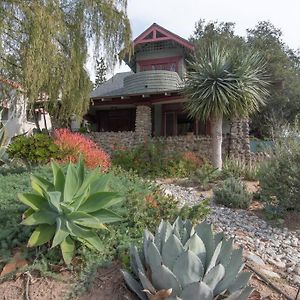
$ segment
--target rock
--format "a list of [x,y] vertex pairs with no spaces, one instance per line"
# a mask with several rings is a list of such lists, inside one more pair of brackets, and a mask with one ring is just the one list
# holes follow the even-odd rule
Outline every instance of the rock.
[[297,275],[300,275],[300,267],[298,266],[296,266],[293,271],[295,271],[293,272]]
[[286,268],[286,264],[280,261],[276,261],[272,259],[268,259],[267,261],[271,264],[281,269],[285,269]]
[[[227,237],[233,237],[236,244],[251,252],[246,256],[248,260],[262,267],[267,267],[264,262],[268,262],[281,270],[283,276],[287,276],[294,283],[293,275],[300,277],[300,253],[299,249],[300,243],[299,241],[300,231],[296,232],[290,231],[286,228],[282,229],[272,227],[249,211],[233,209],[216,205],[211,202],[211,212],[207,219],[208,222],[213,224],[215,229],[223,230]],[[158,184],[164,193],[175,198],[179,203],[180,208],[184,205],[192,206],[199,203],[203,200],[205,193],[201,195],[195,188],[188,188],[173,184],[158,182]],[[272,275],[278,278],[278,274],[273,271]]]
[[280,279],[280,275],[279,274],[274,272],[270,270],[265,269],[261,269],[262,273],[267,276],[273,278],[275,278]]
[[296,275],[293,275],[293,281],[296,285],[300,285],[300,276]]

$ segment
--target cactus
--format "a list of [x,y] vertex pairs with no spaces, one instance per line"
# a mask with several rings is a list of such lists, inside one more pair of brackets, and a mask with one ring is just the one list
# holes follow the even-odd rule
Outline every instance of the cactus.
[[[210,300],[217,299],[240,300],[247,299],[253,290],[247,284],[251,276],[250,272],[241,272],[244,266],[241,249],[233,249],[233,239],[226,240],[223,233],[213,234],[212,225],[205,222],[198,224],[194,228],[189,220],[184,221],[178,218],[172,226],[169,222],[162,221],[155,236],[145,229],[142,250],[139,252],[136,246],[131,246],[130,251],[130,256],[131,268],[134,274],[122,270],[124,278],[129,288],[137,294],[140,299],[145,300],[149,299],[190,300]],[[222,299],[218,297],[222,295]]]

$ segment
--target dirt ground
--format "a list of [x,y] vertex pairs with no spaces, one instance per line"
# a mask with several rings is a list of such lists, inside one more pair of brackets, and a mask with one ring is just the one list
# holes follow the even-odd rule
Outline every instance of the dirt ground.
[[[127,289],[122,277],[119,264],[114,264],[109,267],[103,268],[99,268],[96,276],[89,292],[77,298],[76,300],[138,300],[136,296]],[[71,288],[71,283],[62,282],[62,281],[41,277],[33,276],[28,287],[28,296],[27,300],[63,300],[68,294]],[[16,280],[12,280],[0,283],[0,300],[24,300],[26,292],[26,283],[28,279],[27,275],[21,275]],[[286,299],[267,285],[255,275],[254,275],[249,284],[256,289],[255,290],[249,300],[258,300],[262,299],[269,300],[282,300]],[[279,281],[274,284],[278,287],[293,299],[295,299],[296,289],[289,286]],[[62,274],[64,279],[70,278],[70,282],[72,277],[70,274]]]
[[62,300],[70,289],[71,285],[68,281],[67,278],[71,280],[71,276],[69,273],[61,274],[64,281],[60,280],[56,280],[51,278],[39,277],[38,274],[32,274],[28,273],[26,274],[22,274],[18,276],[13,280],[5,281],[0,284],[0,300],[5,300]]

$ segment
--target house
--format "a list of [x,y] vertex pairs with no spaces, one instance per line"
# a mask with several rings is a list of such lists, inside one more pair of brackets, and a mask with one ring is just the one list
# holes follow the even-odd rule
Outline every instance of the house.
[[[21,85],[15,82],[6,79],[0,76],[0,123],[5,124],[7,130],[7,134],[9,138],[22,134],[31,134],[36,127],[35,119],[30,113],[28,109],[28,105]],[[37,119],[41,130],[42,129],[47,128],[49,131],[51,128],[51,122],[49,114],[41,107],[35,110],[35,116]]]
[[[116,74],[92,92],[91,97],[91,107],[87,117],[92,125],[93,132],[91,135],[93,139],[108,151],[117,146],[131,147],[150,139],[164,141],[171,150],[181,150],[200,151],[203,156],[210,156],[210,123],[196,120],[190,118],[184,108],[184,104],[187,100],[182,92],[188,61],[194,50],[194,46],[187,40],[154,23],[133,41],[134,51],[133,55],[125,57],[124,61],[132,71]],[[243,153],[248,150],[247,121],[229,122],[224,122],[224,153],[229,152],[232,142],[240,144],[238,152]],[[237,138],[228,138],[232,132],[236,132]]]

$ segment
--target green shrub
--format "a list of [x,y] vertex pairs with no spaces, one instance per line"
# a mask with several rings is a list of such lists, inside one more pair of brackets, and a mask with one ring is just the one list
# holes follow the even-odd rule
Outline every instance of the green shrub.
[[300,211],[300,145],[298,137],[284,137],[275,144],[274,151],[268,159],[263,163],[258,174],[261,190],[261,198],[269,204],[277,206],[284,210],[295,210]]
[[74,256],[76,247],[75,241],[82,243],[94,250],[101,251],[103,247],[101,240],[98,235],[96,230],[106,229],[105,223],[111,223],[122,220],[121,216],[108,209],[113,205],[119,203],[121,198],[119,194],[107,191],[109,176],[100,174],[98,169],[93,170],[90,174],[86,176],[82,159],[80,159],[77,165],[69,164],[65,175],[61,168],[52,160],[53,182],[47,180],[42,177],[31,176],[31,184],[33,189],[33,193],[23,193],[18,195],[20,201],[30,207],[24,214],[25,217],[21,224],[32,226],[37,226],[35,230],[30,237],[28,244],[29,247],[38,246],[48,243],[52,240],[52,248],[60,246],[64,261],[69,264]]
[[241,180],[234,178],[227,178],[222,184],[222,185],[214,189],[213,190],[214,194],[213,198],[216,203],[219,204],[232,208],[240,208],[244,209],[248,208],[251,202],[252,198],[252,194],[248,193],[245,186],[241,181]]
[[220,174],[219,170],[213,167],[209,162],[205,161],[205,163],[193,173],[192,177],[191,177],[193,181],[200,185],[201,190],[209,190],[214,182],[218,179]]
[[219,298],[236,300],[247,299],[254,289],[247,285],[252,275],[250,272],[242,272],[244,263],[242,249],[233,249],[233,239],[226,240],[223,232],[214,234],[212,229],[212,225],[204,222],[193,227],[189,220],[185,221],[179,218],[172,225],[168,222],[162,221],[154,236],[150,231],[145,230],[143,243],[139,252],[136,246],[130,247],[131,274],[126,271],[122,271],[125,280],[129,288],[136,293],[139,299],[176,299],[189,300],[196,299],[211,300]]
[[257,163],[249,164],[241,160],[237,159],[226,159],[223,164],[223,168],[221,173],[221,177],[225,179],[229,177],[242,178],[246,180],[253,181],[257,180],[259,167]]
[[12,143],[8,147],[7,152],[10,158],[17,158],[22,160],[26,163],[30,165],[45,164],[49,162],[51,158],[57,159],[61,157],[62,154],[57,145],[55,145],[52,138],[48,135],[42,133],[38,133],[30,136],[19,136],[13,139]]
[[146,143],[138,147],[132,149],[118,150],[114,151],[112,159],[115,166],[120,166],[126,171],[132,170],[136,171],[139,176],[154,178],[157,177],[185,177],[189,175],[193,172],[201,165],[202,161],[196,157],[192,152],[185,152],[181,153],[177,152],[168,152],[163,143],[157,142],[155,143]]
[[[9,170],[5,165],[5,172],[2,172],[3,166],[1,166],[0,174],[6,174],[0,176],[0,251],[1,262],[0,263],[0,269],[10,258],[12,250],[17,247],[22,249],[22,251],[27,251],[26,246],[26,242],[31,234],[32,232],[32,228],[23,226],[20,224],[22,220],[22,214],[25,210],[26,206],[17,200],[17,193],[20,192],[25,193],[30,192],[30,173],[26,170],[20,168]],[[47,177],[49,173],[49,167],[39,167],[41,168],[31,170],[37,175]],[[27,253],[27,255],[36,255],[36,253]],[[18,174],[14,173],[18,171]]]

